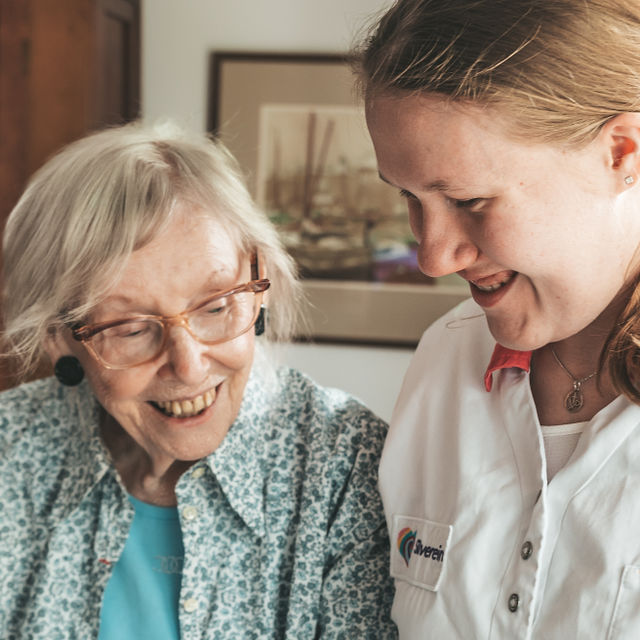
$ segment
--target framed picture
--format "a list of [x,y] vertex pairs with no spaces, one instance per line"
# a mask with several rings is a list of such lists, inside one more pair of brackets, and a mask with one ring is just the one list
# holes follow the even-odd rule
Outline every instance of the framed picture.
[[374,150],[366,129],[363,107],[355,92],[353,74],[346,56],[213,52],[210,63],[209,129],[227,145],[247,174],[251,192],[280,231],[284,244],[297,261],[311,305],[311,331],[313,339],[397,345],[415,345],[426,326],[468,295],[468,289],[458,277],[433,280],[418,270],[415,242],[409,228],[406,204],[397,190],[379,180]]

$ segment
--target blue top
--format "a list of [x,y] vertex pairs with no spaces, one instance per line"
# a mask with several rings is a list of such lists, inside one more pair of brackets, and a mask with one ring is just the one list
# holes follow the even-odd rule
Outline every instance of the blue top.
[[101,616],[99,640],[180,640],[178,613],[179,593],[184,552],[177,508],[156,506],[145,503],[129,495],[135,511],[133,520],[125,546],[105,589]]
[[[383,640],[396,637],[395,625],[389,620],[394,587],[388,572],[388,538],[377,483],[377,471],[386,425],[358,402],[343,392],[319,387],[302,374],[286,368],[274,370],[258,352],[239,413],[217,451],[194,464],[177,482],[176,493],[184,551],[184,562],[178,607],[181,640],[338,638]],[[63,387],[52,378],[23,385],[0,394],[0,638],[9,640],[67,638],[97,639],[105,588],[124,549],[135,511],[99,436],[99,406],[86,380],[75,388]]]

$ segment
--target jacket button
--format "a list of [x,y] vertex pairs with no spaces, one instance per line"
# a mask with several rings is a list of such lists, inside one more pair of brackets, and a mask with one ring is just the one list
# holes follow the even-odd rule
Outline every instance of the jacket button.
[[526,560],[530,558],[532,554],[533,550],[533,546],[531,542],[527,541],[522,545],[521,550],[521,555],[522,559]]
[[508,602],[508,607],[511,612],[513,612],[517,611],[519,604],[519,598],[518,594],[514,593],[510,595]]

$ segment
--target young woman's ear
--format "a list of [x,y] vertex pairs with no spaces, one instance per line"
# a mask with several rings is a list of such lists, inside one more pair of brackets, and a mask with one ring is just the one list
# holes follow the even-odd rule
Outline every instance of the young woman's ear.
[[623,113],[609,120],[602,129],[600,135],[607,151],[607,156],[609,167],[614,173],[614,177],[621,192],[638,181],[638,177],[640,173],[640,113]]

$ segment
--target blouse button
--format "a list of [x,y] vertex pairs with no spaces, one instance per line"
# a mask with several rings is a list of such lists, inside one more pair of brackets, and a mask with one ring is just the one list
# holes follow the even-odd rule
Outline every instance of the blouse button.
[[204,474],[205,472],[204,467],[200,466],[197,467],[192,470],[191,474],[192,478],[197,479],[201,478]]
[[517,611],[519,604],[519,598],[518,594],[514,593],[510,595],[508,602],[508,607],[511,612],[513,612]]
[[527,541],[522,545],[521,550],[521,555],[522,559],[526,560],[530,558],[532,554],[533,550],[533,546],[531,542]]
[[198,511],[196,507],[192,506],[186,506],[182,511],[183,518],[187,521],[191,521],[195,519],[198,515]]
[[188,598],[183,602],[183,606],[184,610],[188,613],[191,613],[195,611],[198,607],[198,603],[196,599],[194,598]]

